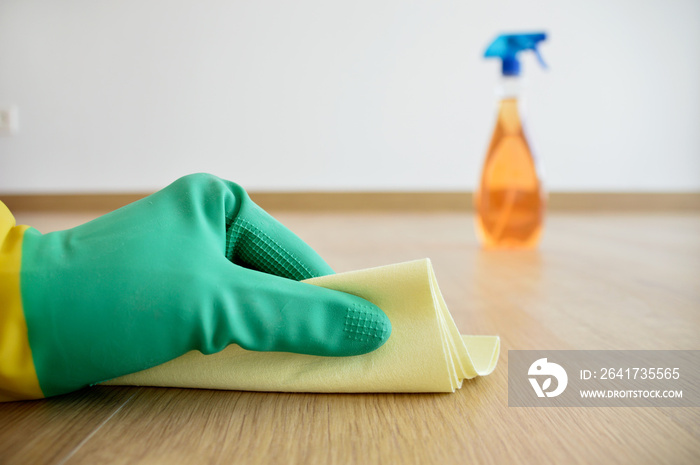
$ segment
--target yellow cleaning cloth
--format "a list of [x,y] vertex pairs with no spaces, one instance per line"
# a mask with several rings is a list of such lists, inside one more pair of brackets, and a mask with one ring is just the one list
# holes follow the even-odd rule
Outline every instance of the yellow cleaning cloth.
[[300,392],[452,392],[461,387],[464,379],[491,373],[496,366],[500,349],[499,336],[468,336],[460,335],[440,293],[431,263],[428,259],[410,262],[310,279],[308,283],[353,294],[372,302],[384,310],[392,324],[392,334],[384,345],[372,353],[350,357],[324,357],[274,352],[251,352],[233,344],[218,354],[204,355],[195,351],[156,367],[109,381],[104,384],[160,386],[255,391]]

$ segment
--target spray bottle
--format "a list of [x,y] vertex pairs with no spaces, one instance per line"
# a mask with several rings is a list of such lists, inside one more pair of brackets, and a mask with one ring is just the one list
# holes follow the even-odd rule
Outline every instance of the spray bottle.
[[497,120],[482,171],[479,188],[475,197],[477,234],[485,248],[533,248],[537,246],[542,232],[545,207],[544,195],[534,159],[522,125],[518,104],[520,91],[520,63],[518,57],[519,52],[530,50],[534,52],[542,66],[546,67],[537,49],[538,43],[546,39],[546,33],[500,35],[491,43],[484,54],[486,58],[500,58],[502,62],[502,79],[500,87],[500,102]]

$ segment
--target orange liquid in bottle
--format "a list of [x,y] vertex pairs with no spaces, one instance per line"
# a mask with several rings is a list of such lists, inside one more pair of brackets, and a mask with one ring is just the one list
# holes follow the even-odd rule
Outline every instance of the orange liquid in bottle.
[[501,101],[496,125],[483,168],[479,189],[475,198],[477,218],[475,227],[483,245],[488,248],[533,248],[538,244],[542,230],[545,204],[533,157],[523,131],[516,98],[506,98]]

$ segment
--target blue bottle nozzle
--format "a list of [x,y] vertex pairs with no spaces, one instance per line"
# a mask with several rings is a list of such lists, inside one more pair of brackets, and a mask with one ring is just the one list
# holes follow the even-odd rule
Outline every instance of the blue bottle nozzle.
[[535,54],[542,66],[546,69],[546,65],[537,47],[540,42],[546,40],[546,33],[542,32],[537,33],[517,34],[506,34],[500,35],[492,42],[484,53],[484,57],[489,58],[500,58],[502,61],[502,74],[505,76],[518,76],[520,73],[520,64],[517,53],[528,50],[532,50]]

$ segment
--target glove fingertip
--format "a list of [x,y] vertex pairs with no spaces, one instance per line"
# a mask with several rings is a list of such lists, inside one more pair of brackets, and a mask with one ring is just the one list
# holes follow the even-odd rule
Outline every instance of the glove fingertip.
[[356,299],[360,301],[347,306],[342,324],[342,329],[337,336],[341,340],[337,348],[339,353],[333,355],[346,356],[360,355],[373,352],[386,343],[392,333],[392,325],[386,314],[377,306],[361,299]]

